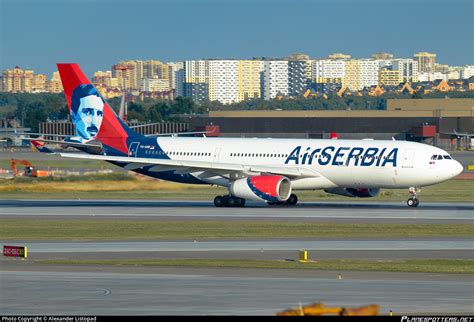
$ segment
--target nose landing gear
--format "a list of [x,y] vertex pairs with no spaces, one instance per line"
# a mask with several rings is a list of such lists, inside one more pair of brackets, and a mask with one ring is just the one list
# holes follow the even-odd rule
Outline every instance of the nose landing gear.
[[410,207],[417,207],[419,204],[419,200],[417,197],[417,192],[421,191],[415,187],[410,187],[409,190],[409,194],[410,192],[411,196],[407,201],[407,205]]

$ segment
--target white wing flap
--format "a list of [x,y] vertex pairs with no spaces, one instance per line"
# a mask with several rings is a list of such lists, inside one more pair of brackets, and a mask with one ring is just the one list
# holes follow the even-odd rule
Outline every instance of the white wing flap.
[[211,170],[245,173],[264,173],[284,175],[290,177],[320,177],[319,173],[310,169],[291,166],[280,166],[244,165],[228,163],[218,163],[202,161],[175,160],[165,159],[140,158],[134,157],[126,157],[99,155],[92,155],[76,153],[59,153],[60,156],[67,158],[73,158],[88,159],[110,161],[130,163],[124,167],[129,170],[137,169],[144,166],[153,165],[152,171],[164,171],[164,169],[184,171],[192,172],[198,170],[213,171]]

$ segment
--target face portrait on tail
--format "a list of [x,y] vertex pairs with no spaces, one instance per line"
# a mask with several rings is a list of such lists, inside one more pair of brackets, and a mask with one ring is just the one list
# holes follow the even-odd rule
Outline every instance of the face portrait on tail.
[[78,86],[73,92],[71,103],[71,115],[73,122],[75,125],[75,135],[82,138],[84,141],[92,139],[98,134],[103,118],[103,114],[104,102],[95,88],[90,84]]

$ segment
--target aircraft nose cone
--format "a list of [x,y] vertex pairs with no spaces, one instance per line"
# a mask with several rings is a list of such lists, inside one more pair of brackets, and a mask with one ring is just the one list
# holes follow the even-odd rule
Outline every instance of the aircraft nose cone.
[[457,161],[456,160],[453,166],[454,177],[455,176],[459,175],[464,169],[461,163]]

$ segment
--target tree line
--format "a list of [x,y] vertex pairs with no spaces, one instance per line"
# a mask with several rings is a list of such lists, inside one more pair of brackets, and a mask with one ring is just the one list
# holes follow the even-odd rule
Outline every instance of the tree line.
[[[457,98],[474,98],[474,91],[472,91],[443,93],[435,92],[428,94],[404,94],[386,93],[379,97],[367,96],[354,96],[340,97],[336,95],[327,98],[319,97],[313,97],[305,98],[301,96],[288,99],[266,101],[262,99],[255,99],[227,105],[223,105],[216,101],[209,101],[197,104],[188,97],[179,97],[171,101],[146,99],[142,101],[128,102],[128,120],[135,120],[143,122],[167,122],[182,121],[182,116],[197,114],[206,114],[210,111],[219,110],[368,110],[386,110],[387,99],[394,98],[413,98],[417,99],[430,98],[442,98],[446,97]],[[29,127],[34,131],[38,131],[39,122],[64,120],[70,118],[64,94],[41,93],[37,94],[25,93],[9,93],[1,92],[0,97],[0,119],[17,119],[24,127]],[[120,97],[107,100],[109,104],[118,114],[120,103]]]

